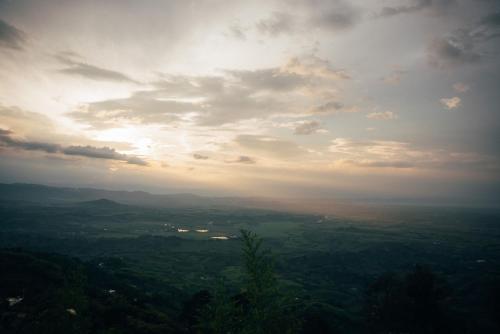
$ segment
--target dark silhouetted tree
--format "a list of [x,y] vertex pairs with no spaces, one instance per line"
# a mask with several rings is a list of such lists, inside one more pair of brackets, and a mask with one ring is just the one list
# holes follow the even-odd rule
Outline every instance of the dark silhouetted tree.
[[365,314],[369,331],[373,333],[416,333],[420,334],[445,333],[452,327],[448,320],[448,301],[449,293],[446,282],[433,273],[428,267],[417,265],[412,272],[403,277],[395,274],[385,274],[378,279],[368,288],[365,303]]

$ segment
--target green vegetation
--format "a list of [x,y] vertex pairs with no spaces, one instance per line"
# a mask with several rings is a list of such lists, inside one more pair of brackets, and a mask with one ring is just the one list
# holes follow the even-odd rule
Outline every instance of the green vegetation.
[[[200,291],[189,297],[176,288],[162,285],[154,292],[148,291],[152,286],[145,282],[141,286],[135,285],[141,279],[132,275],[117,274],[106,268],[114,262],[111,258],[105,266],[101,263],[96,265],[60,255],[44,254],[13,250],[0,252],[0,265],[4,273],[0,278],[0,333],[7,333],[226,333],[256,334],[285,333],[296,334],[350,332],[332,325],[328,313],[341,311],[319,305],[318,301],[308,302],[294,296],[295,290],[285,291],[273,268],[271,255],[261,249],[262,241],[252,232],[242,230],[243,278],[242,285],[231,292],[222,284],[216,285],[212,292]],[[446,281],[427,267],[418,265],[410,272],[405,274],[385,273],[368,286],[365,293],[362,316],[359,320],[360,332],[375,333],[413,333],[417,334],[495,332],[499,326],[496,318],[500,280],[490,281],[486,293],[490,296],[483,308],[490,316],[485,318],[480,331],[475,327],[478,323],[464,315],[462,310],[456,307],[456,300]]]
[[2,270],[0,294],[1,298],[0,309],[0,333],[7,333],[124,333],[167,333],[180,332],[179,324],[175,321],[175,305],[168,296],[181,294],[177,291],[166,288],[154,294],[149,294],[138,288],[134,288],[127,279],[118,277],[77,260],[62,256],[11,251],[0,252],[0,262]]
[[[476,209],[397,207],[376,208],[371,219],[299,214],[266,210],[230,207],[146,207],[88,198],[81,202],[42,202],[0,201],[0,264],[2,271],[0,278],[1,333],[284,333],[496,333],[499,327],[498,304],[500,287],[500,215],[497,211]],[[24,298],[11,307],[8,298]],[[216,236],[226,236],[227,240],[210,239]]]
[[261,249],[262,241],[254,233],[243,230],[241,232],[243,244],[244,270],[245,279],[240,293],[232,297],[228,296],[221,285],[215,292],[213,300],[206,307],[204,316],[199,329],[201,333],[252,333],[256,334],[277,333],[298,333],[300,326],[296,310],[298,305],[294,305],[292,298],[281,291],[269,257]]

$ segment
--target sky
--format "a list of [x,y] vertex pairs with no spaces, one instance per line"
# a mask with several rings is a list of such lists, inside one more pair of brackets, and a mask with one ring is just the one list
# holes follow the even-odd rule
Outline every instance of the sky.
[[55,185],[147,190],[154,192],[191,192],[203,194],[247,196],[424,199],[428,201],[490,203],[500,200],[500,1],[490,0],[402,0],[392,1],[286,0],[163,0],[0,0],[0,182],[28,182]]

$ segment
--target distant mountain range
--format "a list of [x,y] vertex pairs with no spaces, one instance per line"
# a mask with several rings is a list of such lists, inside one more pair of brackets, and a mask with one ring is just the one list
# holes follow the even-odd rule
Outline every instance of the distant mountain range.
[[6,201],[19,201],[41,203],[76,203],[80,202],[92,205],[116,205],[121,204],[160,207],[202,207],[225,206],[243,206],[242,199],[236,198],[223,198],[198,196],[193,194],[175,194],[161,195],[153,194],[141,191],[119,191],[89,188],[77,188],[55,187],[33,184],[12,183],[14,184],[0,184],[0,200]]
[[142,191],[120,191],[90,188],[53,187],[44,185],[17,183],[8,184],[0,183],[0,201],[28,202],[43,204],[75,204],[88,206],[109,208],[114,206],[127,205],[166,208],[197,208],[238,209],[244,208],[249,209],[259,209],[308,214],[316,214],[365,219],[382,218],[382,212],[386,212],[390,208],[396,212],[402,208],[395,203],[376,203],[368,204],[324,198],[293,198],[237,197],[206,197],[188,193],[170,194],[153,194]]
[[90,201],[80,202],[77,204],[84,207],[93,207],[112,208],[114,207],[119,208],[125,206],[127,206],[120,203],[107,199],[102,199],[94,200]]
[[44,185],[19,183],[5,184],[0,183],[0,201],[9,201],[45,204],[74,204],[97,207],[109,207],[121,205],[129,205],[149,207],[172,208],[216,208],[233,209],[240,208],[273,210],[300,213],[316,213],[333,214],[333,209],[337,214],[347,208],[352,212],[350,204],[337,203],[332,200],[278,199],[251,197],[205,197],[187,193],[159,195],[141,191],[121,191],[87,188],[52,187]]

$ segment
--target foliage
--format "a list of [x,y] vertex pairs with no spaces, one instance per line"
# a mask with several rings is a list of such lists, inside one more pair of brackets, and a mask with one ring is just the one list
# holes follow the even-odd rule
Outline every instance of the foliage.
[[370,331],[374,333],[444,333],[450,329],[451,323],[446,322],[450,309],[449,300],[450,292],[445,281],[435,274],[427,266],[416,265],[413,271],[402,277],[393,273],[385,274],[375,281],[368,289],[365,302],[367,325]]
[[243,244],[242,250],[243,254],[244,284],[239,294],[229,297],[221,284],[215,292],[213,302],[208,305],[201,330],[213,333],[239,333],[244,334],[291,333],[298,332],[299,325],[295,311],[296,306],[288,295],[282,292],[278,283],[271,259],[268,252],[262,250],[262,239],[258,238],[256,234],[242,229],[241,236]]
[[[171,303],[159,303],[139,290],[132,288],[120,278],[108,275],[102,270],[76,260],[63,256],[12,251],[2,251],[0,255],[0,266],[3,272],[0,276],[0,333],[30,334],[35,333],[44,334],[73,333],[77,334],[98,333],[168,333],[181,332],[175,318],[176,310],[169,309]],[[12,305],[8,303],[9,298],[19,298],[18,303]]]
[[[189,333],[259,331],[255,326],[275,318],[294,328],[301,327],[300,333],[337,333],[394,332],[427,331],[441,330],[451,333],[497,333],[500,327],[498,319],[500,249],[498,239],[500,235],[499,212],[479,209],[395,206],[387,208],[378,207],[374,215],[355,212],[358,218],[310,215],[250,209],[200,207],[180,208],[160,208],[120,205],[108,201],[43,203],[0,200],[0,249],[11,249],[0,253],[0,330],[2,334],[35,332],[114,333]],[[429,268],[413,273],[412,279],[406,272],[415,263],[426,263]],[[24,296],[24,301],[10,308],[5,297]],[[241,228],[250,228],[265,241],[252,234],[236,237]],[[382,275],[384,279],[377,280],[369,297],[364,294],[365,288]],[[211,240],[210,236],[227,236],[229,240]],[[190,233],[177,233],[177,227],[189,229]],[[442,278],[446,278],[452,290],[446,288]],[[66,308],[74,308],[77,316],[70,314]],[[209,229],[208,233],[197,233],[196,229]]]

